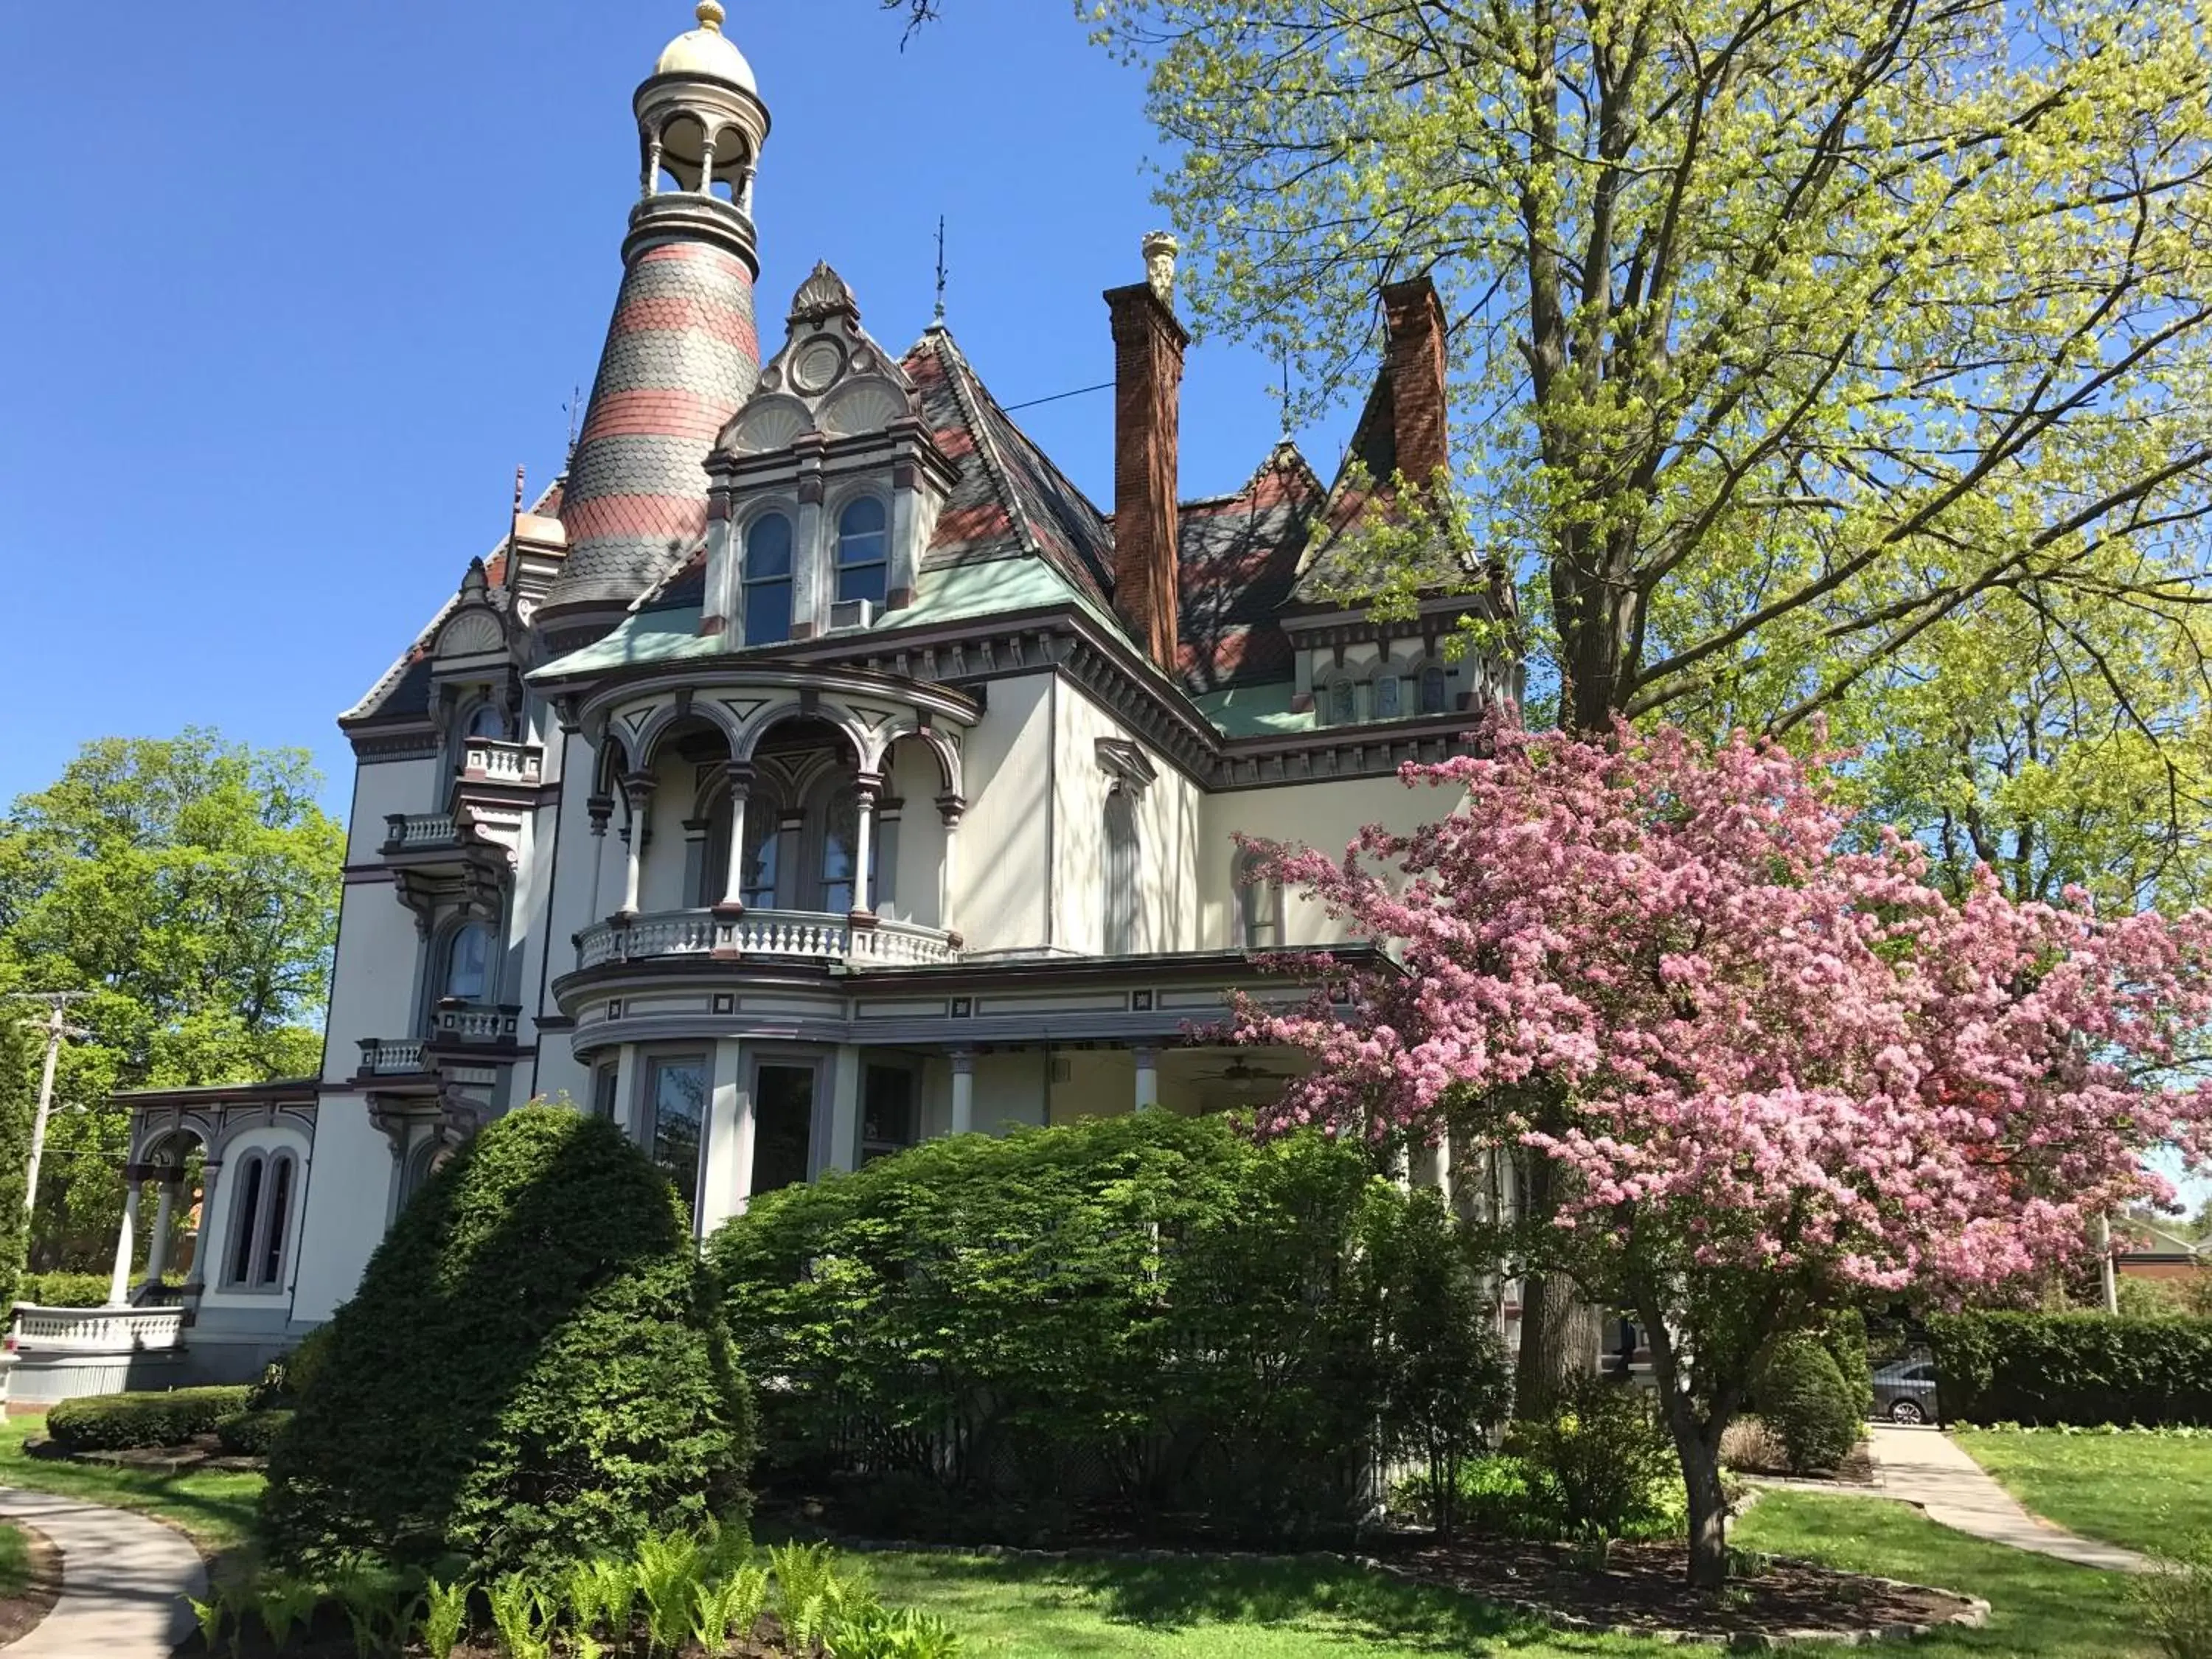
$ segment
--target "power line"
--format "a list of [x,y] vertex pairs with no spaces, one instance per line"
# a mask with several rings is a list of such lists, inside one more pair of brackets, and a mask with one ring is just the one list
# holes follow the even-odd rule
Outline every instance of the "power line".
[[1115,380],[1088,386],[1011,404],[1002,405],[1002,412],[1008,413],[1114,388],[1118,384]]

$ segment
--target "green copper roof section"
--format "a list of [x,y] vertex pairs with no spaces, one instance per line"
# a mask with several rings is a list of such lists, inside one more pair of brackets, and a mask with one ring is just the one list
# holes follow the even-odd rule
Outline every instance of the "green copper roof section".
[[1288,680],[1239,686],[1194,696],[1193,701],[1199,712],[1226,737],[1237,738],[1295,733],[1315,730],[1318,723],[1315,710],[1295,711],[1291,706],[1297,688]]

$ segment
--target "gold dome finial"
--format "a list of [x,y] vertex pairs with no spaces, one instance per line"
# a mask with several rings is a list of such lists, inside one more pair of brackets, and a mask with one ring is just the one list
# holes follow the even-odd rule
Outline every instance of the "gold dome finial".
[[702,27],[719,33],[726,15],[725,8],[715,0],[701,0],[696,9],[696,16]]

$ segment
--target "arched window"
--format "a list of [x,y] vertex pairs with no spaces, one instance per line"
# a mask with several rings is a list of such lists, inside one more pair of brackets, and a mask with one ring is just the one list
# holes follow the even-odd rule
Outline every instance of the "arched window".
[[856,896],[855,878],[859,819],[857,800],[850,787],[837,788],[828,799],[823,813],[817,908],[830,915],[844,915],[854,909]]
[[1401,714],[1401,681],[1395,672],[1386,672],[1378,675],[1372,683],[1373,714],[1377,720],[1397,719]]
[[1352,680],[1340,678],[1332,683],[1328,689],[1328,723],[1333,726],[1354,723],[1357,720],[1356,691]]
[[453,930],[447,941],[444,971],[441,981],[441,996],[444,1000],[477,1004],[490,1000],[492,942],[490,927],[483,922],[471,921]]
[[1281,945],[1282,926],[1281,918],[1282,892],[1279,884],[1259,878],[1264,855],[1255,849],[1241,853],[1236,866],[1242,944],[1247,950],[1272,951]]
[[1138,837],[1132,801],[1127,793],[1117,788],[1107,797],[1103,825],[1106,847],[1104,935],[1104,951],[1109,955],[1127,955],[1135,951],[1138,890]]
[[283,1284],[287,1239],[297,1163],[288,1151],[267,1154],[257,1152],[247,1154],[239,1164],[237,1196],[234,1203],[228,1253],[228,1281],[234,1289],[280,1289]]
[[744,640],[748,645],[780,641],[790,638],[793,617],[793,532],[790,520],[781,514],[769,514],[755,522],[747,534],[743,572]]
[[[785,811],[782,798],[764,781],[757,781],[749,793],[745,811],[744,860],[741,875],[740,901],[748,909],[776,908],[780,822]],[[702,865],[697,903],[703,908],[720,903],[726,890],[730,830],[732,816],[729,795],[720,795],[712,811],[707,851]]]
[[863,496],[847,505],[839,518],[837,554],[837,597],[840,602],[866,599],[881,607],[887,593],[888,549],[886,515],[881,501],[872,496]]
[[505,740],[508,738],[509,729],[505,712],[496,701],[489,699],[476,705],[471,713],[466,727],[466,736],[472,738]]
[[1423,714],[1441,714],[1448,710],[1448,687],[1445,670],[1441,665],[1431,665],[1422,669],[1419,680],[1419,710]]

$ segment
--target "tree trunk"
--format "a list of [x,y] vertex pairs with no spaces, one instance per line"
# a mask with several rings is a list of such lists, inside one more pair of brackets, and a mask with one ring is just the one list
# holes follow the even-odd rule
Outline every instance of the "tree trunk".
[[[1595,1369],[1601,1321],[1598,1309],[1578,1297],[1572,1280],[1563,1275],[1528,1270],[1522,1274],[1521,1335],[1515,1374],[1514,1416],[1522,1419],[1541,1419],[1552,1413],[1570,1376]],[[1554,1166],[1549,1158],[1536,1153],[1522,1159],[1518,1185],[1521,1220],[1538,1227],[1547,1227],[1558,1205]]]
[[1687,1499],[1689,1537],[1689,1577],[1692,1587],[1710,1590],[1718,1589],[1727,1582],[1726,1505],[1720,1470],[1717,1426],[1709,1426],[1706,1431],[1676,1430],[1674,1437],[1683,1467]]

